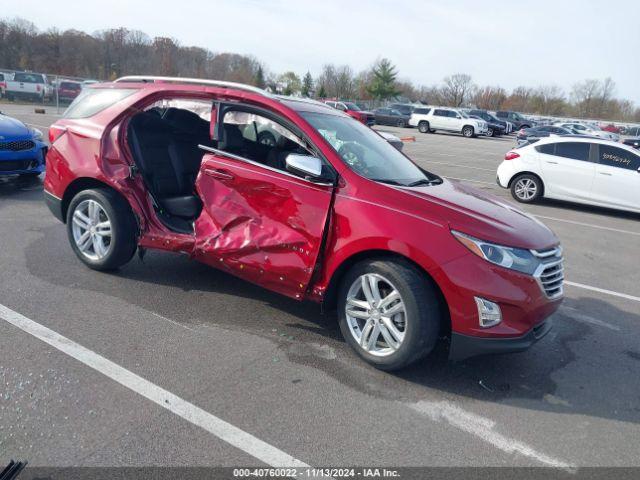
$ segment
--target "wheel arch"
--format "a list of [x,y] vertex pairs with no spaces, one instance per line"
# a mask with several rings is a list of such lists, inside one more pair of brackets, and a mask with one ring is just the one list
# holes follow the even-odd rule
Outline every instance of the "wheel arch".
[[450,314],[448,304],[440,286],[429,272],[419,264],[410,258],[402,254],[389,250],[378,249],[359,251],[343,260],[341,264],[334,270],[326,290],[322,303],[322,307],[323,311],[330,311],[335,309],[337,305],[337,299],[339,287],[343,277],[355,264],[365,260],[400,260],[410,264],[423,274],[426,281],[434,287],[440,303],[442,307],[442,316],[440,320],[440,329],[441,335],[448,335],[451,331],[451,325]]
[[63,220],[66,224],[67,212],[68,208],[73,198],[81,191],[91,189],[106,189],[112,191],[124,199],[128,206],[129,203],[124,196],[110,185],[94,178],[88,177],[81,177],[73,180],[66,188],[62,197],[61,210]]

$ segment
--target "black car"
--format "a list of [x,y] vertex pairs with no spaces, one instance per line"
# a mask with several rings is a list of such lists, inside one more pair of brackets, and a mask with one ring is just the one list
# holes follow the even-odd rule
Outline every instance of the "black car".
[[389,105],[386,107],[391,109],[396,110],[402,114],[410,117],[416,107],[414,105],[408,104],[396,103],[394,103]]
[[520,113],[512,111],[497,111],[495,116],[499,119],[503,120],[508,121],[514,124],[514,129],[518,130],[522,128],[529,128],[537,126],[536,123],[522,116]]
[[488,123],[489,133],[488,135],[491,136],[502,135],[506,133],[507,129],[507,122],[499,119],[485,110],[475,109],[468,112],[470,116],[471,115],[486,121]]
[[518,144],[527,143],[533,143],[537,141],[541,138],[548,137],[551,135],[570,135],[575,132],[563,127],[552,125],[545,125],[545,126],[526,128],[519,130],[516,137]]
[[399,111],[394,109],[388,108],[378,108],[373,112],[375,116],[375,123],[379,125],[388,125],[400,127],[404,127],[408,125],[410,115],[404,115]]
[[640,149],[640,137],[633,137],[631,138],[627,138],[623,140],[623,143],[637,149]]

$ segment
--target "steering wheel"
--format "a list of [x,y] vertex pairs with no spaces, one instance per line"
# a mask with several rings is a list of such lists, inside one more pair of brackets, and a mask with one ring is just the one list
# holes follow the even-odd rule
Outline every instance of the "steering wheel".
[[341,157],[355,170],[361,173],[366,173],[367,167],[363,160],[364,156],[364,149],[360,146],[355,143],[351,142],[350,143],[346,143],[341,146],[338,152]]

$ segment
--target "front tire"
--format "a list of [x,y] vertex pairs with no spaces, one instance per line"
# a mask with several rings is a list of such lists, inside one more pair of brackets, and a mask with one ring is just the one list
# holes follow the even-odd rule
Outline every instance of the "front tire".
[[532,203],[538,200],[543,195],[543,185],[541,180],[537,176],[530,174],[521,174],[512,181],[511,188],[511,193],[514,199],[522,203]]
[[339,292],[338,308],[340,329],[345,339],[358,355],[370,364],[379,369],[389,371],[403,368],[428,354],[435,346],[440,326],[441,306],[434,286],[415,266],[403,260],[390,261],[380,259],[362,261],[351,268],[342,280]]
[[496,135],[495,131],[491,128],[488,128],[487,135],[487,136],[492,137],[496,136]]
[[430,128],[429,122],[425,121],[420,121],[418,124],[418,129],[420,133],[428,133],[431,131]]
[[475,132],[473,127],[471,126],[465,126],[464,128],[463,126],[462,132],[463,136],[467,138],[471,138],[475,136]]
[[67,225],[68,237],[72,248],[80,260],[90,268],[103,271],[116,269],[125,264],[133,257],[137,247],[137,241],[136,236],[137,226],[135,218],[127,202],[115,192],[107,189],[92,189],[79,192],[71,201],[67,213]]

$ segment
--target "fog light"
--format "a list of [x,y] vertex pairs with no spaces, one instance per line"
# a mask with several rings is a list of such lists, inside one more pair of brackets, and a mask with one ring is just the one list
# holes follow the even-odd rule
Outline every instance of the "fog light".
[[474,297],[477,306],[479,322],[480,327],[485,328],[492,327],[500,323],[502,319],[499,305],[480,297]]

